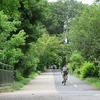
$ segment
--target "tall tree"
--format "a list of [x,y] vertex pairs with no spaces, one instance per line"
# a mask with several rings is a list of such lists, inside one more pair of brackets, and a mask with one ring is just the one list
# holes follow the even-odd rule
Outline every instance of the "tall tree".
[[18,8],[20,7],[19,0],[0,0],[0,10],[1,10],[6,14],[8,15],[10,20],[17,19],[19,18],[19,13]]
[[65,22],[68,23],[68,18],[69,19],[71,20],[69,20],[71,23],[71,21],[75,16],[75,15],[80,13],[79,10],[80,9],[84,8],[83,7],[82,4],[74,0],[59,0],[56,2],[49,3],[49,6],[51,14],[49,16],[48,20],[44,21],[46,22],[44,23],[47,29],[50,34],[56,34],[57,35],[64,32],[64,24]]
[[0,18],[3,20],[0,20],[0,52],[1,58],[0,56],[0,61],[6,63],[13,65],[19,61],[19,56],[20,58],[23,54],[19,46],[24,45],[25,43],[25,32],[23,30],[19,31],[17,35],[15,34],[14,33],[11,37],[11,32],[14,32],[18,29],[15,27],[21,23],[18,21],[13,21],[13,22],[8,20],[7,14],[6,16],[3,11],[0,11]]
[[99,50],[100,52],[100,45],[99,47],[100,41],[100,30],[99,25],[100,27],[100,23],[99,19],[100,20],[99,16],[100,14],[99,9],[100,11],[100,5],[93,5],[91,6],[86,6],[86,9],[83,11],[82,12],[81,16],[77,17],[74,22],[72,26],[71,27],[70,34],[71,38],[71,42],[75,48],[76,50],[81,51],[84,57],[88,60],[100,59]]
[[61,57],[59,55],[59,51],[60,47],[58,39],[56,36],[50,36],[46,34],[45,34],[40,38],[39,38],[37,42],[37,47],[39,48],[37,48],[39,52],[39,56],[40,62],[38,68],[41,69],[46,66],[46,67],[53,64],[58,65],[61,63]]

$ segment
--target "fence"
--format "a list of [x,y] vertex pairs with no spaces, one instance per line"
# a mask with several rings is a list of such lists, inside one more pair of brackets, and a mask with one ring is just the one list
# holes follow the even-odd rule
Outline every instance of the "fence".
[[14,73],[13,66],[6,64],[0,62],[0,86],[9,84],[13,82],[14,80]]

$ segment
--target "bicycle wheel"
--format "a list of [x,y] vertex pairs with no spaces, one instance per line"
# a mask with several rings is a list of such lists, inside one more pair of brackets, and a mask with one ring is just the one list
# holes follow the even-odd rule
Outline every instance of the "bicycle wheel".
[[64,79],[64,85],[66,85],[66,82],[67,78],[65,74]]

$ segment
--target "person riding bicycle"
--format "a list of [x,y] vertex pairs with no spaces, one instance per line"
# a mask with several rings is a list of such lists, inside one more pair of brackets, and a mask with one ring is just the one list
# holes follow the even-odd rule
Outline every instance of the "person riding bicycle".
[[62,84],[65,80],[64,78],[66,75],[66,79],[67,81],[68,70],[65,64],[62,68],[62,75],[63,79]]

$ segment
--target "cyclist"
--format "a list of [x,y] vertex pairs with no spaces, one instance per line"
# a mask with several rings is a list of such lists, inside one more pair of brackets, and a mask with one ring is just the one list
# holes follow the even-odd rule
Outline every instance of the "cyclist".
[[[64,83],[64,80],[66,83],[68,72],[68,68],[67,70],[66,66],[65,64],[62,68],[62,73],[61,71],[63,79],[62,83]],[[66,77],[66,81],[65,78],[64,77]]]

